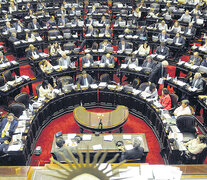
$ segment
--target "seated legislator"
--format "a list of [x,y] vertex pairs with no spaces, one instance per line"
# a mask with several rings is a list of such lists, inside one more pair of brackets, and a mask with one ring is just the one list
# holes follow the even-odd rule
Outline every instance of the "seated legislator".
[[100,23],[100,24],[105,25],[110,25],[110,21],[108,19],[107,20],[105,16],[102,16]]
[[157,14],[155,14],[154,9],[155,8],[150,8],[150,10],[147,16],[145,17],[148,18],[155,18],[153,19],[158,18]]
[[189,23],[188,27],[185,28],[184,34],[187,36],[195,36],[196,32],[196,29],[194,28],[192,23]]
[[139,159],[139,158],[141,159],[143,155],[144,149],[144,148],[140,146],[141,143],[139,139],[138,138],[134,138],[133,141],[133,142],[128,141],[128,143],[133,144],[133,149],[129,150],[127,150],[123,147],[125,146],[119,146],[118,148],[122,151],[121,155],[120,160],[121,161],[132,159]]
[[129,49],[129,44],[123,39],[122,38],[120,43],[119,41],[118,47],[118,51],[126,51],[124,50]]
[[112,31],[109,24],[107,24],[104,29],[103,27],[100,32],[101,33],[105,35],[106,36],[110,36],[111,38],[112,32]]
[[168,36],[166,32],[166,30],[162,30],[162,31],[158,36],[159,41],[162,42],[166,42],[168,37]]
[[57,43],[59,42],[54,42],[50,47],[50,55],[53,56],[57,56],[59,52],[60,55],[62,52],[61,46]]
[[7,58],[6,59],[6,55],[5,57],[1,51],[0,52],[0,65],[5,63],[8,62],[9,62]]
[[27,57],[37,59],[36,57],[39,57],[39,52],[36,47],[33,46],[35,45],[30,44],[29,46],[29,50],[27,52]]
[[187,10],[186,9],[185,14],[184,13],[178,21],[181,21],[186,23],[190,23],[191,21],[191,15],[189,14],[189,10]]
[[131,35],[133,35],[133,31],[128,28],[127,27],[124,31],[124,36]]
[[207,67],[207,57],[206,55],[201,63],[201,66]]
[[86,36],[92,36],[93,35],[98,36],[98,29],[93,28],[93,27],[91,24],[88,28],[87,33],[86,31]]
[[78,78],[78,82],[76,82],[82,86],[87,86],[94,83],[94,79],[88,74],[87,75],[86,71],[83,71],[81,76]]
[[55,155],[54,160],[55,158],[58,162],[65,161],[62,157],[61,155],[62,153],[65,157],[66,158],[70,161],[72,162],[72,158],[70,154],[67,152],[69,151],[74,155],[75,155],[76,157],[77,153],[75,148],[70,146],[66,144],[65,145],[65,141],[62,137],[58,137],[56,140],[56,144],[58,148],[55,148],[54,153],[54,157]]
[[29,42],[32,42],[36,41],[36,38],[33,32],[31,30],[30,32],[26,32],[25,40]]
[[58,63],[59,63],[60,66],[65,68],[66,70],[70,65],[71,67],[71,62],[70,57],[65,54],[67,53],[62,53],[62,57],[60,58]]
[[139,36],[139,39],[145,41],[146,41],[148,37],[145,27],[138,27],[135,33],[135,35]]
[[145,43],[140,45],[137,51],[133,52],[137,54],[138,52],[138,55],[143,56],[145,56],[149,54],[150,50],[150,45],[146,44],[148,43],[146,41]]
[[13,43],[20,40],[17,39],[17,34],[14,32],[12,32],[11,35],[8,40]]
[[186,154],[192,155],[192,159],[193,157],[193,155],[197,155],[198,154],[202,152],[207,146],[207,139],[204,135],[200,134],[202,135],[198,135],[196,139],[190,140],[189,142],[185,143],[184,144],[185,147],[186,145],[187,151],[185,151],[185,155]]
[[31,23],[28,24],[28,28],[31,30],[38,29],[41,27],[39,23],[39,21],[38,23],[36,18],[34,18]]
[[202,15],[201,11],[198,9],[200,8],[199,5],[196,5],[194,9],[190,12],[190,14],[197,15]]
[[126,21],[121,18],[123,17],[119,16],[120,17],[116,20],[114,25],[117,26],[122,26],[120,27],[124,26],[123,27],[126,25]]
[[175,21],[174,25],[169,29],[170,32],[175,33],[180,33],[181,31],[181,27],[178,21]]
[[153,61],[151,56],[149,54],[144,61],[142,65],[143,68],[148,68],[153,69],[155,66],[156,65],[154,61]]
[[11,14],[16,11],[18,10],[18,6],[15,5],[14,2],[11,1],[10,3],[9,10],[10,15]]
[[136,57],[133,53],[132,57],[126,57],[125,59],[125,63],[129,65],[133,65],[132,64],[136,66],[140,65],[139,64],[138,58],[136,58]]
[[56,26],[56,21],[54,16],[51,16],[49,20],[47,21],[46,25],[50,27],[52,26]]
[[180,107],[179,105],[179,107],[175,109],[174,114],[177,118],[179,116],[182,115],[192,115],[192,111],[190,107],[189,106],[189,100],[182,100],[182,103]]
[[199,57],[199,53],[198,52],[194,52],[192,56],[190,56],[188,63],[190,63],[190,64],[199,66],[202,59],[203,58]]
[[165,56],[169,56],[169,51],[168,47],[166,47],[164,42],[161,42],[160,46],[156,49],[155,54]]
[[105,40],[99,44],[99,49],[101,49],[105,51],[106,51],[106,48],[111,47],[112,47],[111,43],[109,42],[107,41],[109,40]]
[[6,22],[6,25],[3,27],[2,32],[5,33],[9,33],[11,29],[12,29],[11,24],[10,22]]
[[21,22],[19,19],[16,24],[15,22],[13,26],[17,32],[22,32],[24,30],[24,26]]
[[185,40],[181,35],[180,37],[180,33],[176,33],[176,35],[173,39],[173,43],[179,45],[184,45],[185,44]]
[[162,61],[162,62],[157,64],[150,74],[149,79],[149,81],[153,83],[158,84],[158,83],[160,80],[160,78],[166,78],[167,76],[167,70],[168,62],[166,61]]
[[164,20],[162,20],[161,23],[160,22],[157,26],[158,30],[163,31],[163,30],[167,31],[168,29],[168,27]]
[[204,81],[202,78],[201,74],[197,72],[198,73],[195,73],[194,77],[191,83],[189,84],[191,84],[191,88],[195,88],[198,90],[196,91],[202,92],[204,89],[204,84],[205,86]]
[[31,9],[32,11],[33,8],[31,4],[30,3],[29,1],[26,5],[25,7],[23,4],[22,9],[22,10],[29,11]]
[[91,9],[88,10],[88,13],[91,14],[97,14],[97,10],[95,5],[93,5]]
[[50,83],[46,80],[45,79],[42,83],[42,84],[39,89],[39,97],[41,98],[45,98],[52,99],[54,97],[53,88]]
[[150,84],[150,85],[146,87],[145,92],[151,95],[146,98],[148,98],[153,100],[157,100],[158,98],[158,92],[155,84],[153,83]]
[[9,142],[10,142],[15,131],[17,127],[18,123],[18,122],[13,113],[9,113],[6,117],[4,117],[0,123],[0,154],[2,154],[4,150],[7,150],[9,146]]
[[82,65],[84,68],[84,65],[89,64],[90,65],[94,63],[93,56],[89,54],[87,54],[83,57],[82,58]]
[[141,18],[142,13],[139,8],[136,8],[133,12],[133,16],[137,18]]
[[53,67],[48,60],[43,60],[39,62],[40,70],[41,68],[42,72],[47,73],[51,73],[53,71]]
[[171,107],[171,98],[169,94],[169,90],[167,88],[163,88],[162,91],[162,95],[159,100],[159,102],[163,105],[164,109],[170,109]]
[[115,64],[114,57],[108,53],[108,54],[102,56],[101,61],[101,63],[108,65],[114,65]]
[[59,18],[58,22],[58,26],[64,26],[68,23],[68,19],[64,17],[66,16],[62,15],[61,14],[61,18]]
[[61,6],[61,8],[57,10],[57,13],[56,11],[57,16],[66,15],[67,13],[64,7],[65,6]]

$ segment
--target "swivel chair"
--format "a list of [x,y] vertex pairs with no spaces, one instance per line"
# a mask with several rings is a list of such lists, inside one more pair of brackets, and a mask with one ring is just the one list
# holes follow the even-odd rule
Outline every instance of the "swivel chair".
[[26,108],[24,104],[20,103],[13,103],[11,104],[10,104],[8,108],[10,113],[13,113],[18,119],[22,114],[23,112]]
[[172,113],[173,113],[173,112],[177,107],[178,100],[178,96],[176,94],[172,93],[168,94],[170,95],[171,101],[171,109],[169,109],[169,112]]
[[139,89],[138,88],[140,84],[140,79],[139,78],[135,78],[132,83],[132,87],[135,89]]
[[197,134],[197,131],[195,123],[197,120],[195,116],[189,115],[180,115],[182,116],[178,116],[176,122],[177,126],[181,133],[183,133],[183,141],[186,142],[192,139],[196,139],[195,138]]
[[10,70],[7,70],[3,72],[3,76],[6,82],[11,81],[13,81],[15,78],[12,74]]
[[101,75],[100,78],[100,82],[105,82],[109,84],[111,82],[110,77],[108,73],[105,73]]
[[27,109],[29,106],[30,101],[29,94],[24,92],[21,93],[17,95],[16,95],[14,99],[16,103],[20,103],[24,104]]
[[140,85],[138,90],[144,91],[146,88],[147,87],[149,86],[148,82],[144,82],[141,84]]

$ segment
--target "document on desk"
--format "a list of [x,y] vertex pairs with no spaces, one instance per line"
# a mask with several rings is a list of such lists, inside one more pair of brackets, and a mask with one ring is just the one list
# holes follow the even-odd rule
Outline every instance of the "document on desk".
[[120,66],[121,69],[126,69],[128,65],[129,64],[121,64],[121,68]]
[[18,145],[11,145],[9,146],[8,151],[19,151],[21,147],[21,144],[16,144]]
[[70,133],[72,134],[68,134],[67,137],[69,139],[74,139],[74,138],[76,135],[76,133]]
[[126,146],[125,144],[125,149],[128,150],[129,150],[133,149],[133,145],[131,144],[127,144]]
[[126,140],[131,140],[132,136],[130,135],[125,134],[124,136],[123,134],[123,139]]
[[113,139],[113,135],[105,135],[104,137],[104,141],[112,141]]
[[107,85],[107,83],[105,82],[100,82],[99,87],[106,87]]
[[93,150],[97,151],[95,150],[101,150],[102,149],[102,145],[100,144],[96,145],[94,145],[92,146]]
[[90,87],[93,89],[97,89],[98,87],[98,85],[96,84],[90,84]]
[[82,140],[85,141],[90,141],[92,137],[91,135],[85,134],[82,136]]

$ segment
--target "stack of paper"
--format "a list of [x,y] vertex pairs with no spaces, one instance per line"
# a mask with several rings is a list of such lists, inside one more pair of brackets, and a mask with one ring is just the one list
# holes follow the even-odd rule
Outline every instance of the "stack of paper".
[[102,145],[100,144],[96,145],[94,145],[92,146],[93,150],[101,150],[102,149]]
[[112,141],[113,139],[113,135],[105,135],[104,137],[104,141]]
[[90,141],[92,137],[91,135],[85,134],[82,136],[82,140],[85,141]]

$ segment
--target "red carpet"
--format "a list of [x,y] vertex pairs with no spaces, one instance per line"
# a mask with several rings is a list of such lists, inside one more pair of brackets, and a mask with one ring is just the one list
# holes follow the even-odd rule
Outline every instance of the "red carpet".
[[[42,132],[36,144],[36,146],[41,146],[43,150],[40,159],[44,161],[48,161],[51,156],[50,152],[54,134],[62,130],[63,134],[68,133],[79,133],[79,127],[74,120],[73,116],[73,112],[68,114],[64,115],[52,121]],[[154,135],[152,131],[145,123],[145,122],[138,118],[130,114],[127,122],[123,127],[123,133],[145,133],[147,140],[147,141],[149,148],[149,152],[147,156],[146,162],[150,164],[164,164],[163,160],[160,154],[160,150],[158,142]],[[35,160],[39,159],[33,155],[31,163],[31,165],[37,165],[38,162]],[[91,111],[100,112],[106,112],[111,110],[103,109],[97,109],[99,108],[91,110]],[[45,163],[41,163],[42,166]]]

